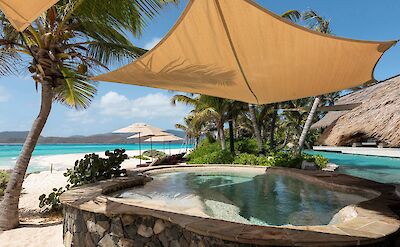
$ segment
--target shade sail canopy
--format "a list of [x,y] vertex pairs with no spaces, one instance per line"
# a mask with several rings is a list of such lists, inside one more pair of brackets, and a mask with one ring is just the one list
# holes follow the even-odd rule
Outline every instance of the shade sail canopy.
[[134,62],[115,71],[93,78],[96,80],[125,83],[186,92],[203,94],[253,103],[270,103],[323,94],[356,86],[372,80],[374,67],[383,53],[396,42],[373,42],[352,40],[324,35],[293,24],[262,8],[249,0],[191,0],[181,17],[165,38],[152,50]]
[[146,135],[150,135],[162,132],[162,129],[152,126],[148,124],[142,123],[135,123],[133,124],[128,126],[117,130],[112,133],[118,134],[125,133],[140,133],[142,137]]
[[150,139],[146,139],[145,142],[167,142],[178,141],[182,141],[183,139],[179,137],[172,135],[171,135],[167,133],[169,135],[161,136],[157,136],[153,137]]
[[4,13],[11,23],[18,31],[22,31],[26,28],[45,11],[59,0],[0,0],[0,10]]

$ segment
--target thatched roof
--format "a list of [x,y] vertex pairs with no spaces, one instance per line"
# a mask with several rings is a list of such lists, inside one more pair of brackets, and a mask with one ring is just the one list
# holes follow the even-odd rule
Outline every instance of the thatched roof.
[[323,127],[327,127],[321,136],[319,142],[324,145],[340,146],[345,145],[350,145],[363,139],[374,138],[381,142],[385,143],[392,147],[400,147],[400,76],[395,77],[342,97],[335,104],[346,104],[363,103],[350,111],[334,111],[330,112],[322,119],[312,126],[314,128]]

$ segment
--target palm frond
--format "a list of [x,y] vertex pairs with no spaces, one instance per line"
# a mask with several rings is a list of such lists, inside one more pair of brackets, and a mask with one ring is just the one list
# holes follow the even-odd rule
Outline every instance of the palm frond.
[[296,22],[300,20],[302,15],[301,14],[299,11],[295,10],[289,10],[287,11],[281,15],[284,18],[289,20],[293,22]]
[[55,100],[63,104],[76,109],[86,109],[90,104],[97,91],[94,83],[90,81],[87,77],[79,74],[73,70],[65,67],[61,69],[64,79],[64,83],[60,86],[55,89]]

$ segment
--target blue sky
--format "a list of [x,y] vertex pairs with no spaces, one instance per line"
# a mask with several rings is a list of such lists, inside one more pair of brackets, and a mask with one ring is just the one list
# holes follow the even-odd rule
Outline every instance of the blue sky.
[[[43,133],[46,136],[66,136],[80,134],[84,135],[109,132],[134,122],[146,122],[170,130],[191,109],[182,105],[174,107],[169,104],[169,100],[172,95],[169,91],[112,83],[105,83],[101,82],[98,86],[98,93],[91,107],[84,111],[77,111],[69,109],[56,103]],[[332,29],[335,35],[356,39],[375,40],[393,40],[400,39],[400,20],[398,16],[400,9],[400,0],[386,0],[382,1],[370,0],[340,0],[332,1],[310,0],[256,0],[262,6],[279,14],[289,9],[296,9],[301,11],[311,8],[331,20]],[[0,78],[0,131],[23,130],[28,130],[39,109],[39,95],[35,90],[34,84],[27,73],[23,76]],[[187,0],[182,0],[178,6],[172,5],[163,10],[157,18],[150,22],[140,39],[133,39],[134,45],[150,48],[154,45],[166,34],[176,21],[186,5]],[[386,53],[376,68],[375,75],[376,79],[382,80],[400,73],[400,44]]]

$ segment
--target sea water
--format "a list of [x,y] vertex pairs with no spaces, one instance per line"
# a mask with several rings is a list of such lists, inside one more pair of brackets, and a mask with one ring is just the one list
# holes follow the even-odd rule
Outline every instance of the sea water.
[[[121,149],[132,150],[139,150],[139,144],[38,144],[33,153],[33,157],[55,155],[69,154],[82,153],[84,154],[89,153],[101,153],[107,150]],[[0,144],[0,169],[8,169],[12,168],[15,164],[16,160],[20,153],[23,145],[17,144]],[[169,149],[180,149],[185,152],[186,146],[181,144],[167,144],[169,143],[161,144],[157,143],[152,145],[152,149],[164,150],[167,154]],[[49,168],[47,168],[36,166],[33,164],[28,168],[28,172],[41,171]],[[141,144],[141,149],[142,151],[151,149],[151,144],[144,143],[146,144]]]

